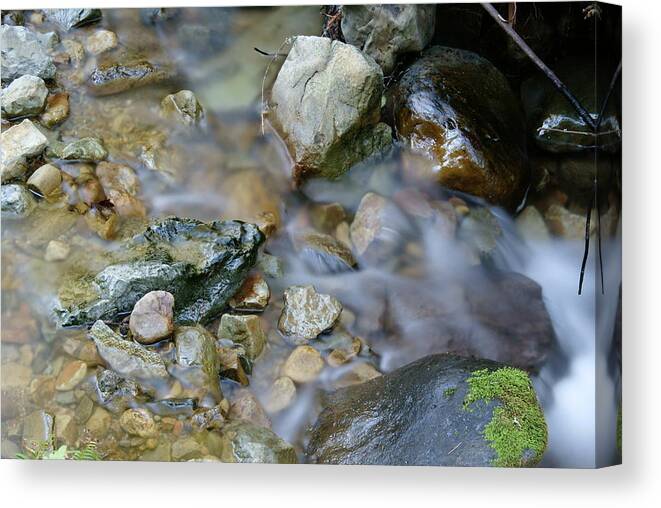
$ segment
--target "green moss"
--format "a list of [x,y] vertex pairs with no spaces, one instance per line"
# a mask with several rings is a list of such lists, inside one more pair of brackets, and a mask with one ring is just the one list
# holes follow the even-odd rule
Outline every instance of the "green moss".
[[486,369],[476,371],[468,378],[469,390],[464,401],[464,406],[468,409],[471,404],[479,400],[490,401],[496,399],[502,404],[494,410],[492,421],[484,428],[484,436],[491,444],[497,455],[493,465],[504,467],[515,467],[531,465],[537,463],[545,450],[547,441],[547,429],[543,414],[527,373],[521,370],[509,367],[505,367],[494,371]]
[[457,388],[455,387],[449,387],[451,388],[446,388],[443,392],[443,394],[445,398],[449,398],[453,396],[457,390]]

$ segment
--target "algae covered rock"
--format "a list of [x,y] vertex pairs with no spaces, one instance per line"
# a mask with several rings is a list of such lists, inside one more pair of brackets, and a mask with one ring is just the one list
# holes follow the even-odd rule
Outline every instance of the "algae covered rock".
[[436,5],[431,4],[423,5],[385,4],[381,5],[342,5],[342,32],[347,42],[358,47],[373,58],[382,68],[385,73],[389,73],[393,70],[397,56],[404,53],[422,51],[431,40],[434,33]]
[[547,430],[543,414],[527,374],[523,371],[490,361],[441,354],[428,356],[388,374],[363,383],[338,390],[327,397],[324,408],[312,430],[306,454],[310,461],[319,463],[348,464],[477,466],[531,467],[539,462],[546,448]]
[[277,77],[272,90],[272,102],[276,126],[288,148],[294,162],[293,177],[295,183],[300,183],[309,177],[337,178],[366,157],[382,150],[391,143],[391,132],[388,126],[379,122],[383,83],[383,73],[374,60],[353,46],[321,37],[298,36],[295,41]]
[[426,50],[420,59],[405,72],[393,93],[393,111],[397,135],[415,151],[424,154],[432,160],[430,179],[435,179],[443,186],[477,196],[507,208],[515,208],[522,198],[528,182],[528,174],[524,122],[517,100],[504,76],[487,60],[469,51],[437,46]]
[[99,319],[117,321],[121,316],[130,312],[137,301],[148,292],[167,289],[175,298],[174,320],[176,324],[191,324],[208,321],[216,316],[240,287],[257,257],[257,250],[265,238],[255,225],[234,221],[220,221],[206,223],[193,219],[169,218],[150,225],[146,230],[127,241],[108,266],[96,273],[83,272],[71,274],[61,285],[54,311],[58,325],[69,326],[90,324]]

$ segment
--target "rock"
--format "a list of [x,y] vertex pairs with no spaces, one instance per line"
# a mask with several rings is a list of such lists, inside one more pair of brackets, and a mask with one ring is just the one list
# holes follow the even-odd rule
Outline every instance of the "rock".
[[[583,152],[591,150],[596,143],[593,132],[567,100],[564,95],[557,91],[545,76],[539,75],[529,79],[522,85],[521,94],[531,136],[539,147],[548,152],[559,153]],[[612,69],[601,66],[596,70],[594,58],[568,57],[554,66],[554,70],[559,78],[569,89],[593,118],[597,117],[610,84]],[[621,145],[622,130],[619,116],[620,105],[615,92],[608,103],[601,125],[597,143],[602,150],[610,152],[619,152]]]
[[516,227],[520,235],[527,241],[546,241],[550,239],[550,233],[542,215],[535,206],[529,205],[517,216],[515,221]]
[[48,262],[61,261],[67,258],[70,252],[70,248],[68,244],[64,242],[56,240],[52,240],[48,243],[45,254],[44,260]]
[[312,232],[306,232],[296,237],[295,244],[300,256],[309,268],[317,273],[335,273],[353,270],[356,267],[357,263],[350,249],[338,240],[327,234]]
[[48,95],[44,112],[38,117],[39,121],[44,127],[51,128],[63,122],[69,116],[69,94],[65,92]]
[[[555,235],[570,240],[584,240],[586,227],[586,214],[576,214],[559,204],[551,204],[544,215],[549,230]],[[595,221],[591,219],[590,232],[591,237],[596,231]],[[593,211],[590,216],[595,216]]]
[[182,90],[174,94],[167,95],[161,102],[161,110],[166,117],[173,118],[180,123],[189,126],[198,124],[204,116],[204,112],[195,95],[189,90]]
[[44,9],[43,13],[49,21],[53,22],[59,25],[63,30],[68,31],[100,20],[102,16],[102,13],[100,9],[84,9],[72,8],[70,9]]
[[221,429],[226,421],[221,405],[217,405],[209,409],[203,409],[197,410],[191,418],[191,424],[199,430]]
[[33,189],[43,196],[50,196],[59,191],[62,181],[62,175],[59,168],[51,164],[46,164],[41,166],[27,179],[27,186]]
[[272,413],[276,413],[290,406],[296,397],[296,386],[291,378],[284,376],[276,379],[273,383],[269,392],[267,401],[265,405],[266,410]]
[[38,410],[26,416],[23,422],[22,444],[25,449],[36,451],[40,450],[49,451],[53,451],[54,439],[54,419],[52,415],[42,410]]
[[298,36],[295,41],[277,77],[272,90],[272,103],[275,123],[288,148],[294,162],[293,177],[295,183],[301,183],[308,177],[336,178],[346,172],[350,167],[371,155],[381,151],[391,144],[391,132],[388,126],[379,122],[380,109],[383,90],[383,73],[371,57],[366,56],[353,46],[321,37]]
[[219,338],[227,338],[244,346],[246,352],[248,357],[253,360],[257,358],[262,352],[266,343],[266,336],[263,329],[260,317],[255,315],[224,314],[221,318],[217,334]]
[[176,302],[174,314],[176,324],[191,324],[208,321],[216,317],[243,282],[248,272],[255,263],[258,249],[264,239],[256,226],[235,221],[220,221],[205,223],[192,219],[169,218],[153,224],[123,245],[123,260],[111,264],[99,272],[72,276],[60,286],[57,305],[54,311],[61,326],[88,324],[98,319],[114,321],[122,314],[130,312],[137,301],[147,291],[166,289],[173,294]]
[[111,369],[120,375],[135,379],[166,379],[168,375],[164,362],[158,353],[144,348],[139,345],[124,339],[109,328],[103,321],[99,320],[92,327],[89,332],[90,337],[94,340],[100,355]]
[[79,428],[72,412],[68,410],[62,410],[55,413],[54,426],[54,432],[58,442],[63,443],[69,446],[74,446],[78,438],[79,432]]
[[371,263],[375,263],[386,260],[394,254],[403,241],[403,233],[409,228],[408,221],[399,208],[393,203],[382,196],[369,192],[363,196],[350,227],[350,236],[358,257]]
[[79,42],[75,40],[70,39],[62,40],[62,44],[64,47],[65,52],[68,56],[70,61],[73,65],[77,67],[81,64],[85,57],[85,50],[83,45]]
[[470,209],[470,213],[462,220],[457,233],[458,238],[468,245],[476,256],[481,259],[488,259],[494,254],[499,240],[503,234],[502,229],[498,220],[487,207],[475,207]]
[[60,372],[56,380],[55,389],[59,391],[69,391],[74,389],[87,375],[87,363],[78,360],[74,360],[65,365]]
[[3,24],[0,28],[1,68],[2,81],[10,82],[24,75],[32,75],[47,80],[53,78],[56,70],[52,58],[47,51],[51,46],[55,33],[40,34],[20,26],[9,26]]
[[112,415],[106,410],[100,406],[96,406],[91,415],[84,425],[85,431],[91,435],[95,439],[100,440],[106,437],[112,423]]
[[274,278],[281,278],[283,275],[283,264],[281,259],[276,256],[261,252],[258,257],[257,264],[259,268],[267,277]]
[[145,207],[141,200],[137,197],[140,187],[138,178],[134,170],[128,166],[104,161],[98,164],[96,168],[96,174],[106,196],[114,206],[118,214],[123,217],[146,217],[146,212]]
[[385,375],[361,384],[339,390],[328,396],[324,408],[312,430],[306,454],[310,462],[340,464],[478,466],[532,466],[539,462],[546,448],[547,432],[543,414],[528,376],[525,372],[493,362],[445,355],[431,355]]
[[147,410],[139,408],[140,409],[129,409],[123,412],[119,420],[119,424],[125,432],[144,438],[155,437],[158,435],[158,431],[157,426],[152,416]]
[[150,462],[171,462],[172,460],[171,449],[172,451],[172,444],[166,441],[158,444],[157,447],[152,450],[147,450],[141,455],[138,460]]
[[10,83],[1,93],[2,111],[6,117],[10,118],[14,117],[33,116],[40,113],[43,110],[48,92],[48,90],[43,80],[39,77],[31,75],[23,75]]
[[187,398],[168,398],[146,403],[146,407],[153,413],[160,416],[192,416],[197,407],[197,403],[195,399]]
[[126,379],[109,369],[97,369],[96,378],[96,386],[99,402],[114,413],[120,413],[130,406],[135,404],[140,391],[138,384],[132,380]]
[[167,70],[159,68],[147,61],[143,60],[119,62],[105,63],[93,69],[87,81],[87,88],[93,95],[104,96],[120,93],[135,88],[154,84],[162,81],[168,78],[170,74]]
[[262,406],[254,395],[248,389],[241,389],[236,395],[230,407],[229,416],[231,420],[240,420],[248,422],[258,427],[271,428],[271,423]]
[[2,217],[23,218],[31,214],[36,206],[36,202],[33,196],[24,186],[16,184],[9,184],[0,186],[0,197]]
[[18,10],[10,11],[9,12],[5,11],[2,15],[2,24],[7,25],[15,26],[19,26],[23,25],[25,20],[24,16],[22,12]]
[[[541,287],[537,283],[521,274],[494,270],[486,276],[479,267],[462,273],[459,282],[427,285],[417,280],[402,280],[390,283],[386,287],[388,312],[386,328],[390,331],[394,340],[391,345],[389,366],[399,366],[431,353],[448,352],[464,356],[477,356],[528,370],[538,369],[546,360],[555,339],[553,325],[545,305]],[[386,349],[386,343],[381,343],[381,348]]]
[[284,308],[278,322],[278,328],[282,333],[298,342],[305,342],[315,338],[320,334],[332,328],[338,320],[342,311],[342,306],[339,301],[330,295],[317,293],[313,286],[291,286],[284,291]]
[[393,111],[396,131],[399,137],[415,151],[424,154],[433,161],[427,179],[434,179],[444,187],[481,197],[492,203],[513,209],[520,203],[529,180],[527,164],[524,123],[516,98],[512,92],[505,77],[488,61],[472,52],[444,47],[433,47],[423,53],[422,57],[406,71],[393,92]]
[[23,178],[27,169],[27,159],[40,155],[48,144],[48,140],[34,125],[30,120],[24,119],[21,123],[3,131],[1,135],[0,157],[1,159],[1,176],[2,184],[12,179],[18,179]]
[[342,17],[341,26],[346,42],[354,45],[373,58],[382,67],[384,74],[388,74],[393,70],[397,58],[400,54],[421,51],[429,44],[434,33],[436,5],[342,5]]
[[241,287],[234,296],[230,299],[229,304],[232,309],[239,311],[247,311],[251,312],[264,310],[269,302],[270,296],[270,290],[268,285],[261,275],[257,274],[253,274],[248,276]]
[[246,422],[238,421],[229,423],[222,429],[221,434],[223,450],[220,459],[224,462],[293,464],[298,462],[294,448],[267,428],[257,426]]
[[310,209],[310,218],[315,229],[324,233],[330,234],[334,233],[338,225],[346,220],[347,216],[343,206],[339,203],[335,202],[336,203],[316,204]]
[[108,153],[100,139],[91,137],[86,137],[69,143],[64,146],[59,154],[59,158],[66,160],[89,161],[102,161],[107,157]]
[[[9,363],[4,361],[7,359],[3,356],[2,368],[0,370],[0,389],[1,415],[3,420],[14,418],[21,415],[24,415],[30,406],[30,393],[29,386],[33,377],[32,371],[29,367],[13,362]],[[6,337],[5,325],[3,323],[3,343],[6,343]]]
[[116,34],[111,31],[102,29],[96,31],[86,38],[86,47],[87,51],[94,55],[100,54],[115,48],[118,44],[118,39]]
[[324,363],[320,353],[312,347],[308,346],[299,346],[294,349],[285,362],[282,368],[282,374],[297,383],[306,383],[316,380],[324,367]]
[[[222,377],[232,379],[244,386],[248,386],[249,382],[246,372],[249,368],[245,350],[242,346],[236,345],[231,341],[226,339],[219,341],[217,348],[220,366],[220,373]],[[220,345],[226,340],[231,344],[228,345]]]
[[219,379],[220,364],[214,338],[205,328],[199,326],[186,326],[178,327],[175,331],[175,358],[178,366],[185,368],[185,375],[181,376],[189,383],[206,389],[216,400],[221,398]]
[[187,461],[193,459],[200,459],[204,454],[201,445],[191,437],[181,437],[172,444],[172,461]]
[[334,383],[336,388],[342,388],[363,383],[381,376],[382,375],[375,367],[368,363],[359,362],[361,363],[353,363],[350,367],[349,371]]
[[161,340],[169,336],[172,332],[174,327],[173,320],[174,298],[172,294],[165,291],[151,291],[137,301],[131,313],[129,323],[129,327],[134,338],[139,342],[143,344],[152,344]]

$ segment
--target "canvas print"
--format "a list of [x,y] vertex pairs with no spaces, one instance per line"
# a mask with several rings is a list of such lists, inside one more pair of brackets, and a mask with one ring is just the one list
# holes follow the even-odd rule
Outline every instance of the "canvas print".
[[599,2],[512,2],[475,4],[296,5],[277,7],[3,9],[0,31],[2,92],[1,157],[1,458],[41,460],[184,461],[293,464],[593,468],[620,463],[622,446],[621,353],[621,7]]

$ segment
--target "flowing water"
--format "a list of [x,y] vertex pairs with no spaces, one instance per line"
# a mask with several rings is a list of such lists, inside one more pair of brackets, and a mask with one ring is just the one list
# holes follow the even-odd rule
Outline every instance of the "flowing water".
[[[504,311],[526,322],[527,304],[498,302],[491,275],[497,270],[521,273],[541,286],[543,301],[551,317],[555,340],[548,350],[535,353],[533,377],[549,427],[549,446],[541,466],[592,467],[598,450],[602,463],[616,454],[614,437],[619,377],[612,355],[613,319],[619,300],[619,235],[603,238],[604,296],[595,277],[597,262],[594,238],[587,266],[584,295],[576,295],[584,242],[558,239],[534,240],[522,238],[508,213],[462,195],[471,210],[488,210],[486,226],[458,226],[457,214],[428,214],[430,202],[448,203],[450,195],[427,184],[412,183],[403,177],[408,153],[398,146],[383,158],[361,164],[338,182],[315,182],[293,191],[288,179],[289,161],[279,141],[261,121],[259,102],[263,77],[271,58],[255,53],[253,47],[276,53],[287,35],[318,22],[318,8],[303,9],[189,9],[188,31],[141,25],[137,11],[107,11],[102,24],[118,33],[122,51],[137,51],[155,61],[167,62],[177,68],[177,79],[110,97],[94,97],[86,93],[80,80],[95,63],[90,56],[82,66],[63,72],[62,86],[71,94],[71,116],[59,130],[63,140],[91,135],[102,138],[113,160],[135,168],[141,184],[140,196],[152,218],[173,215],[208,220],[222,218],[251,220],[257,211],[269,210],[279,214],[281,225],[264,249],[284,261],[284,277],[268,279],[272,299],[262,318],[270,344],[253,366],[250,388],[268,409],[271,386],[291,347],[276,329],[284,288],[294,284],[312,284],[318,291],[336,296],[344,306],[342,330],[320,338],[323,353],[357,335],[369,345],[355,362],[368,362],[384,373],[442,347],[495,359],[518,358],[518,352],[500,350],[502,330],[493,331],[471,303],[484,296],[487,306],[505,305]],[[65,200],[41,201],[38,209],[27,221],[2,221],[3,361],[29,355],[35,381],[53,374],[66,357],[59,345],[64,337],[84,333],[55,331],[47,315],[61,277],[83,259],[98,265],[120,242],[100,240]],[[292,246],[299,232],[310,226],[310,212],[314,203],[340,202],[350,217],[368,190],[393,199],[414,213],[389,216],[385,245],[396,249],[391,257],[363,263],[358,271],[329,271],[329,259]],[[319,410],[318,391],[332,389],[351,369],[326,367],[317,382],[299,386],[295,403],[284,410],[270,413],[273,431],[302,450],[306,431]],[[167,94],[186,88],[194,91],[206,109],[206,118],[200,128],[181,128],[159,116],[159,101]],[[68,260],[57,263],[43,261],[45,245],[54,238],[65,238],[73,252]],[[62,162],[61,169],[77,177],[83,164]],[[140,225],[126,220],[118,236],[134,231]],[[222,387],[229,397],[238,387],[227,380]],[[596,417],[613,424],[600,430]],[[401,196],[402,187],[421,193]],[[606,384],[600,392],[595,384],[595,376]],[[481,249],[483,242],[490,246],[485,256]],[[596,404],[608,410],[600,417]],[[264,26],[274,26],[273,33],[265,33]],[[88,29],[75,31],[81,37]]]

